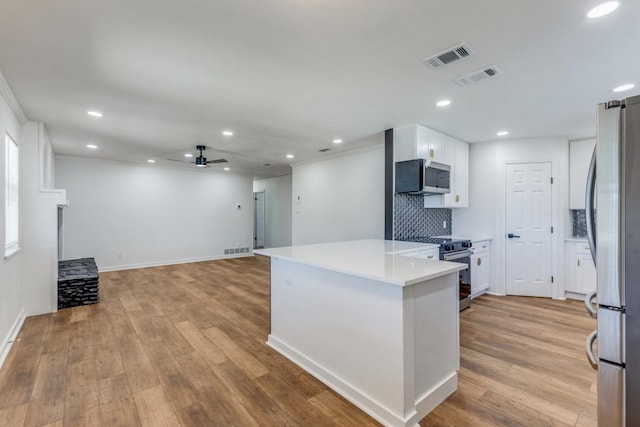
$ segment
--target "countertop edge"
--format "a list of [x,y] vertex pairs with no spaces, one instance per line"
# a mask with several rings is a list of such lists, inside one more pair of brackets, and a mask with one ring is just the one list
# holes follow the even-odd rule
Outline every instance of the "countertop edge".
[[[407,280],[396,280],[370,275],[356,271],[338,268],[328,265],[281,255],[277,255],[264,253],[269,250],[254,250],[254,253],[260,255],[272,258],[280,259],[327,270],[350,275],[402,287],[406,287],[462,270],[467,267],[463,264],[459,263],[447,262],[451,266],[444,267],[439,271],[426,275]],[[440,263],[445,261],[418,260],[419,262],[432,263]],[[391,257],[396,255],[387,255]]]

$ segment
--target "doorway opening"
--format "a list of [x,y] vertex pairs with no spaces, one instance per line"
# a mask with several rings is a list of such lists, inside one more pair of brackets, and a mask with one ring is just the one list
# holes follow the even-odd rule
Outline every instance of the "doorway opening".
[[256,249],[264,248],[265,242],[265,194],[264,190],[259,192],[254,192],[254,244],[253,248]]

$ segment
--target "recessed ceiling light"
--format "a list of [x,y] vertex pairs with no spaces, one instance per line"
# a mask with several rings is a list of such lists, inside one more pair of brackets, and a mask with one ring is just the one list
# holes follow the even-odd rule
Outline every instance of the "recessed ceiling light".
[[87,111],[87,113],[89,116],[96,117],[100,118],[103,117],[103,113],[102,113],[98,111]]
[[619,1],[608,1],[597,6],[592,9],[588,12],[587,17],[592,19],[601,17],[606,15],[612,12],[617,9],[619,5]]
[[229,171],[231,169],[228,167],[224,167],[225,172],[226,171]]
[[633,84],[626,84],[615,87],[613,90],[613,92],[621,92],[629,90],[635,87],[635,85]]
[[443,107],[447,106],[451,104],[451,101],[446,99],[445,100],[441,100],[436,103],[436,106],[439,107]]
[[341,139],[334,139],[333,142],[335,144],[339,144],[343,142],[343,140]]
[[495,134],[498,136],[505,136],[509,134],[509,132],[505,130],[501,131],[499,131]]
[[150,163],[156,163],[156,160],[152,159],[148,159],[147,162]]
[[226,130],[222,132],[223,135],[228,136],[232,136],[233,134],[233,132],[231,131]]
[[185,152],[184,157],[191,158],[193,157],[193,154],[189,153],[186,153]]
[[292,154],[288,154],[287,153],[286,158],[291,159],[293,159],[295,156]]
[[87,143],[86,148],[93,149],[94,149],[94,150],[98,148],[98,146],[93,144],[88,144]]

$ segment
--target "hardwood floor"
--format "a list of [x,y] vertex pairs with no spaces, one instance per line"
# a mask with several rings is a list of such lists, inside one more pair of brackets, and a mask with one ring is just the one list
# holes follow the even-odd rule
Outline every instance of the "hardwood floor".
[[[264,344],[269,330],[269,259],[256,257],[105,273],[100,274],[101,303],[28,318],[0,373],[0,426],[298,426],[358,426],[379,425],[372,419]],[[595,426],[595,374],[583,355],[584,338],[596,325],[588,318],[579,302],[528,298],[484,296],[474,300],[472,308],[461,313],[461,365],[458,391],[423,420],[421,426]]]

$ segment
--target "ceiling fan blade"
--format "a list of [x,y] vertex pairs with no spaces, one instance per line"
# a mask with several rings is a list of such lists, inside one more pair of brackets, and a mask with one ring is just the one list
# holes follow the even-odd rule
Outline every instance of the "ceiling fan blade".
[[194,163],[186,160],[170,159],[166,159],[170,161],[181,162]]
[[207,160],[208,165],[209,164],[222,163],[227,163],[229,162],[225,159],[217,159],[213,160]]

